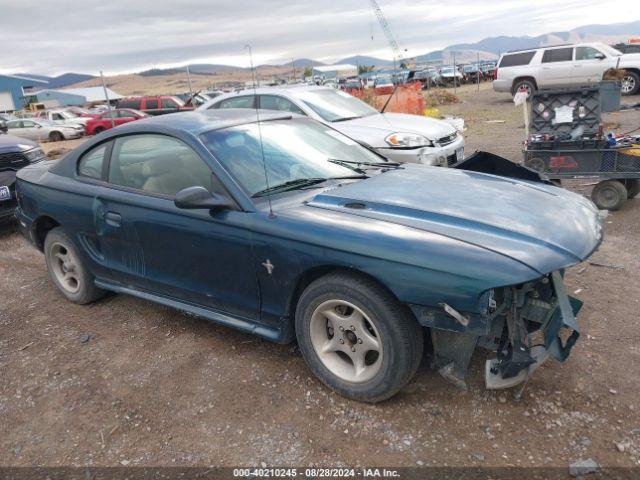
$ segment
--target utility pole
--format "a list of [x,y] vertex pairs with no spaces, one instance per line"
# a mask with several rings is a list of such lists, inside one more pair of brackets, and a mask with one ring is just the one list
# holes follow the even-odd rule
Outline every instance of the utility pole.
[[[186,73],[187,75],[188,85],[190,96],[193,97],[193,94],[192,85],[191,81],[189,65],[186,65]],[[193,101],[193,99],[192,97],[192,101]]]
[[455,51],[452,52],[453,58],[453,75],[454,91],[454,95],[457,94],[457,77],[456,58]]
[[296,79],[296,76],[295,61],[292,57],[292,62],[293,78],[294,83]]
[[107,90],[106,85],[102,71],[100,71],[100,75],[104,93],[106,101],[112,128],[116,127],[115,126],[115,122],[114,119],[111,114],[112,111],[110,101],[109,99]]
[[479,92],[481,68],[480,70],[480,61],[479,52],[477,52],[477,70],[476,74],[477,78],[477,91]]

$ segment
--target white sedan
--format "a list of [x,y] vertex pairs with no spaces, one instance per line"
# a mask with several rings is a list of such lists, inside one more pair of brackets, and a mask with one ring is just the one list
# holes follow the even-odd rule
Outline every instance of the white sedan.
[[464,139],[450,123],[424,116],[395,113],[380,113],[366,103],[344,92],[327,87],[296,85],[297,86],[269,87],[242,90],[220,96],[200,106],[197,110],[227,108],[245,108],[286,111],[310,117],[328,125],[360,143],[372,148],[385,157],[393,161],[443,166],[451,165],[464,157]]

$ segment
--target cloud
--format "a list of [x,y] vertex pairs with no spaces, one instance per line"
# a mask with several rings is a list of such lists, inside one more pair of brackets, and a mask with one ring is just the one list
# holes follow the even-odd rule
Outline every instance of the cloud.
[[[255,63],[285,63],[292,58],[307,57],[331,61],[353,54],[374,55],[391,58],[391,52],[367,0],[318,1],[304,0],[217,0],[210,2],[199,0],[166,1],[160,0],[88,0],[81,2],[43,2],[39,0],[0,0],[0,30],[2,34],[2,70],[51,74],[69,71],[96,73],[100,70],[111,73],[197,62],[220,63],[248,66],[244,45],[252,44]],[[446,2],[424,1],[378,1],[402,48],[407,48],[410,55],[417,55],[455,43],[473,42],[492,35],[535,35],[619,18],[608,13],[625,11],[625,22],[640,18],[640,11],[631,0],[568,0],[559,5],[556,0],[538,0],[533,3],[527,0],[498,0],[481,2],[450,0]]]

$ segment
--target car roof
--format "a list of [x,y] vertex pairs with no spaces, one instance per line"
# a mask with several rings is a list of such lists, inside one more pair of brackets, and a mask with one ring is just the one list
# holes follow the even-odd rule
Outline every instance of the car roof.
[[588,46],[592,46],[605,45],[601,42],[583,42],[579,43],[569,43],[550,45],[545,45],[537,47],[533,47],[524,49],[520,49],[507,51],[504,55],[515,53],[525,52],[550,49],[566,47]]
[[[162,131],[169,130],[187,131],[195,135],[208,131],[226,128],[232,126],[256,122],[257,118],[255,109],[219,109],[190,111],[149,117],[133,122],[128,123],[118,127],[117,134],[142,132],[150,132],[155,128]],[[290,118],[294,115],[289,112],[262,110],[258,110],[260,121],[266,121]]]

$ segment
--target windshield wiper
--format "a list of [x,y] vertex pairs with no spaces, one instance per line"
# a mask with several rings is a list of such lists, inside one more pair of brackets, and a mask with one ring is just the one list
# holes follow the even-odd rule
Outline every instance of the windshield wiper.
[[332,120],[332,122],[341,122],[356,119],[361,118],[361,116],[349,116],[347,117],[343,117],[336,119]]
[[257,192],[252,195],[253,198],[267,195],[271,193],[299,189],[318,184],[330,180],[355,179],[369,178],[365,175],[349,175],[351,176],[329,177],[318,177],[294,179],[268,188]]
[[364,162],[348,160],[338,159],[329,158],[328,161],[332,163],[340,164],[346,166],[350,165],[375,167],[382,168],[399,168],[401,164],[397,162]]

